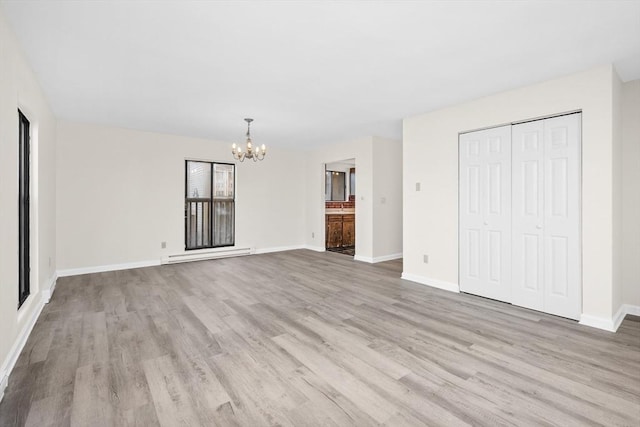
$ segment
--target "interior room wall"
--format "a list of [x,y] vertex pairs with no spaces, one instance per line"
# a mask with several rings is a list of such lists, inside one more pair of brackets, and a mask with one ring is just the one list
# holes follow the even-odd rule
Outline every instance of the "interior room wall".
[[[450,288],[458,288],[458,132],[493,126],[570,111],[582,110],[582,238],[583,322],[604,327],[612,325],[613,313],[613,227],[614,217],[613,194],[613,137],[612,96],[613,67],[608,65],[583,72],[490,96],[410,118],[404,119],[403,194],[404,198],[403,221],[404,274],[424,283]],[[422,262],[425,254],[429,254],[428,263]],[[420,191],[416,190],[416,183],[420,183]]]
[[402,142],[394,140],[373,137],[373,195],[372,199],[373,209],[373,229],[374,237],[373,256],[374,260],[393,259],[402,257]]
[[[12,367],[50,291],[55,279],[56,262],[55,249],[56,242],[55,213],[56,187],[55,182],[55,154],[56,146],[55,119],[47,103],[46,97],[40,87],[0,9],[0,207],[0,297],[0,397],[6,387],[8,372]],[[18,311],[18,133],[18,108],[30,119],[32,160],[31,158],[31,273],[30,296]]]
[[636,307],[640,307],[640,80],[634,80],[623,84],[622,89],[622,228],[622,247],[621,254],[622,262],[623,302]]
[[[58,188],[58,268],[62,270],[90,268],[99,266],[154,262],[166,256],[184,253],[184,207],[185,159],[192,159],[233,163],[230,147],[231,143],[61,121],[58,126],[57,184]],[[305,162],[302,152],[269,147],[267,158],[261,162],[245,161],[236,165],[236,199],[235,248],[251,247],[257,250],[268,250],[301,247],[304,243],[305,207],[302,195],[305,190]],[[161,248],[162,241],[166,242],[166,249]]]

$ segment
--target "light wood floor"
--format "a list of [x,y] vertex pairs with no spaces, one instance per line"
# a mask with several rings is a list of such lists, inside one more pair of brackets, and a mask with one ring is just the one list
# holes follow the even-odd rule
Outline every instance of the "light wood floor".
[[59,279],[55,294],[42,313],[11,376],[4,400],[0,404],[0,425],[61,426],[279,425],[283,426],[414,425],[640,425],[640,318],[627,317],[616,334],[581,326],[575,322],[468,295],[448,293],[399,279],[401,261],[371,265],[355,262],[345,255],[299,251],[88,275]]

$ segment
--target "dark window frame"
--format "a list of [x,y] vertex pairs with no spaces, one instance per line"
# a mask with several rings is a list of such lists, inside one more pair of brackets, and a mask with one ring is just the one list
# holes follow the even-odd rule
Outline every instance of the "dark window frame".
[[[235,208],[236,196],[236,164],[232,163],[190,159],[185,159],[185,178],[184,185],[185,191],[184,220],[184,237],[185,251],[208,249],[235,246],[235,228],[236,212]],[[225,165],[233,167],[233,195],[232,200],[233,206],[232,242],[227,244],[214,245],[214,203],[216,199],[214,196],[215,190],[215,178],[214,165]],[[189,203],[192,201],[209,201],[210,205],[209,220],[208,224],[210,236],[209,239],[210,244],[208,245],[189,247],[189,240],[188,227],[189,215],[188,217]],[[189,177],[189,170],[188,166],[189,162],[208,163],[210,167],[210,192],[209,197],[199,197],[197,198],[189,197],[188,191]]]
[[18,109],[18,127],[19,131],[18,146],[18,220],[19,235],[18,238],[19,242],[18,271],[18,310],[30,295],[30,172],[31,166],[30,151],[30,122],[22,112]]

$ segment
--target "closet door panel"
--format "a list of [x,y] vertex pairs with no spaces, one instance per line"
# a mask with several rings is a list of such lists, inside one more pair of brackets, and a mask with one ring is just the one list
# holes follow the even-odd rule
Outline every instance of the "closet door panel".
[[510,166],[511,146],[509,126],[460,135],[460,192],[459,196],[460,210],[460,286],[462,291],[509,302],[511,298],[510,283],[511,246],[510,227],[511,181]]
[[514,304],[532,309],[543,310],[544,306],[544,208],[544,121],[535,121],[512,126],[512,172],[513,176],[512,197],[512,211],[513,263],[512,274],[513,280],[512,287]]
[[545,275],[545,300],[544,311],[553,314],[578,320],[581,310],[581,282],[580,199],[581,189],[580,182],[581,114],[573,114],[544,120],[545,144],[545,196],[544,207]]
[[469,292],[473,290],[482,288],[482,284],[486,277],[485,260],[486,254],[483,250],[484,237],[483,232],[483,214],[481,206],[484,195],[483,191],[485,179],[482,165],[484,157],[481,153],[484,145],[480,135],[472,134],[465,134],[460,136],[459,145],[459,212],[460,220],[459,243],[459,278],[461,290]]
[[485,210],[484,223],[486,234],[487,272],[487,283],[485,296],[508,302],[512,301],[511,282],[511,134],[510,126],[484,130],[487,150],[486,155],[486,172],[487,180],[486,184],[487,194],[484,206]]

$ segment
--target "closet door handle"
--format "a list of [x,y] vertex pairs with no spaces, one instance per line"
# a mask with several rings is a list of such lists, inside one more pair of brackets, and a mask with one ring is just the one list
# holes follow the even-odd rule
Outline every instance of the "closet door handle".
[[484,225],[486,226],[489,225],[488,221],[484,221]]
[[536,229],[540,229],[539,230],[543,228],[542,225],[536,225]]

